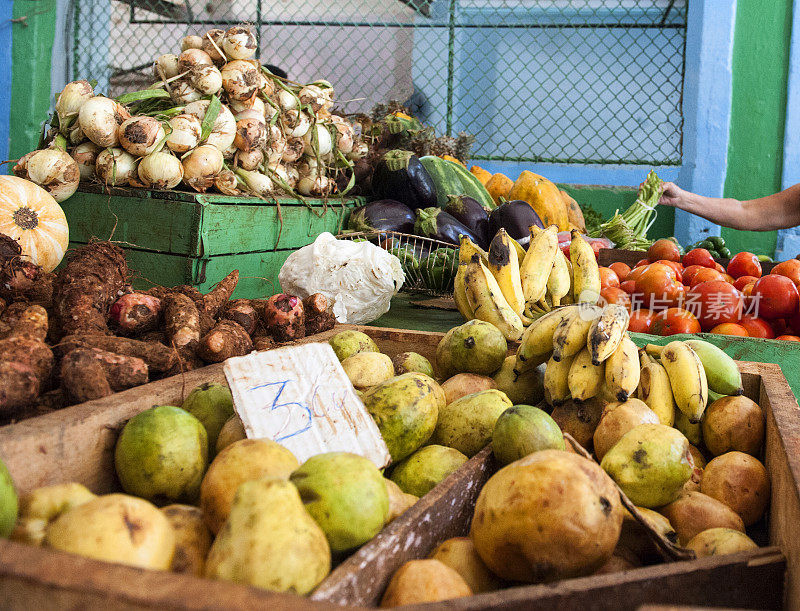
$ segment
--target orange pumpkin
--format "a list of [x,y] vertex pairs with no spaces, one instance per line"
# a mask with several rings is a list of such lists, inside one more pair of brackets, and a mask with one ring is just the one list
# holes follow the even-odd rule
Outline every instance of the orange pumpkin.
[[23,252],[31,262],[41,266],[47,273],[54,270],[62,260],[68,246],[69,236],[68,224],[63,209],[47,191],[30,181],[14,176],[0,176],[0,232],[18,240]]

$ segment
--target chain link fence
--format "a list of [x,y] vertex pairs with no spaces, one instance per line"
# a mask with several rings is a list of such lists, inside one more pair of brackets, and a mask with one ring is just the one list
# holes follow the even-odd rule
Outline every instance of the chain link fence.
[[334,84],[341,107],[349,113],[368,112],[376,104],[393,99],[405,103],[440,135],[465,131],[477,136],[472,151],[475,159],[535,162],[680,164],[682,149],[682,98],[688,0],[72,0],[74,17],[72,71],[75,78],[94,78],[113,95],[151,84],[151,63],[159,54],[179,52],[181,37],[241,23],[251,23],[258,33],[260,61],[284,69],[291,79],[305,83],[324,77]]

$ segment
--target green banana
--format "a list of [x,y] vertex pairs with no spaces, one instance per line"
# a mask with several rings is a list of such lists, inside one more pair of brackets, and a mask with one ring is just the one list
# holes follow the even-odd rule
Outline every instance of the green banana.
[[698,356],[705,370],[709,390],[712,390],[723,395],[741,395],[743,391],[741,374],[734,360],[718,347],[708,342],[700,340],[684,340]]

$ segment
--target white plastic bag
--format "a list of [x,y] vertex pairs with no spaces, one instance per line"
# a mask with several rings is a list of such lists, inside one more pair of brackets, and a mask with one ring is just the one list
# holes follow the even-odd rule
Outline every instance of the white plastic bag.
[[319,235],[313,244],[306,246],[291,254],[283,265],[279,274],[279,282],[284,292],[303,298],[315,293],[322,293],[333,305],[333,312],[339,323],[364,324],[373,321],[388,311],[391,299],[401,287],[405,279],[399,259],[385,250],[371,243],[348,240],[338,240],[331,234],[326,232]]

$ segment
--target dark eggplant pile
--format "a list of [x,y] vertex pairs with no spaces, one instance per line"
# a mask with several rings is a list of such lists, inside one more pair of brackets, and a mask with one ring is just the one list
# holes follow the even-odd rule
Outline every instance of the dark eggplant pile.
[[460,236],[464,235],[477,244],[482,245],[482,241],[465,225],[440,208],[430,207],[416,211],[417,218],[414,227],[414,233],[420,236],[456,245],[460,244]]
[[414,210],[436,205],[437,201],[436,187],[432,178],[419,159],[411,151],[393,150],[386,153],[375,167],[372,179],[372,191],[378,199],[392,199],[402,202]]
[[488,223],[488,236],[494,236],[500,228],[504,228],[510,236],[524,246],[528,244],[530,237],[529,227],[533,225],[544,228],[543,223],[539,216],[528,203],[522,200],[514,200],[502,204],[496,208],[489,214]]
[[366,232],[375,231],[393,231],[408,234],[414,231],[415,214],[407,205],[392,199],[383,199],[371,202],[352,211],[348,223],[348,229],[352,231]]
[[489,232],[489,214],[478,201],[471,197],[463,196],[449,196],[443,211],[449,214],[472,231],[478,240],[476,243],[483,249],[488,249],[490,237],[495,234]]

